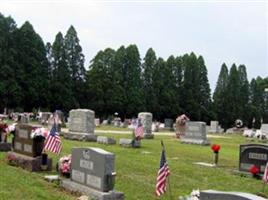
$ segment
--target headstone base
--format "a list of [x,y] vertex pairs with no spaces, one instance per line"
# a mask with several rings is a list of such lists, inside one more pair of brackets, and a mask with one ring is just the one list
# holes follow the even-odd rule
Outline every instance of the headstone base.
[[266,200],[266,198],[265,198],[248,193],[236,192],[227,192],[211,190],[200,191],[200,199],[205,200],[241,200]]
[[63,133],[63,135],[65,139],[74,140],[84,141],[95,142],[97,141],[97,136],[93,134],[85,133],[68,132],[67,132]]
[[82,194],[88,195],[90,199],[99,200],[124,200],[124,193],[115,191],[103,192],[99,191],[89,187],[83,185],[70,180],[71,179],[63,179],[61,182],[61,186],[66,189],[72,192],[78,192]]
[[154,139],[154,135],[152,134],[144,134],[143,138],[144,136],[144,139]]
[[0,143],[0,151],[5,151],[3,152],[10,151],[11,151],[11,143],[7,143],[3,142],[5,143]]
[[206,145],[210,145],[210,141],[208,140],[204,140],[192,139],[182,138],[181,141],[182,143],[191,144]]
[[17,153],[9,151],[7,154],[8,162],[9,165],[20,167],[28,171],[34,172],[41,171],[51,171],[52,169],[52,159],[50,158],[48,158],[48,163],[46,169],[41,165],[42,160],[41,156],[35,157],[35,158],[24,155]]

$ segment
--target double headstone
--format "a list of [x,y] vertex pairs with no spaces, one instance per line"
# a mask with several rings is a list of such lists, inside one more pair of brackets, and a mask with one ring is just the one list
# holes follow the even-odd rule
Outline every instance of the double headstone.
[[152,133],[152,113],[146,112],[142,112],[138,114],[138,118],[140,119],[144,129],[144,138],[146,139],[150,139],[154,138],[154,135]]
[[114,167],[115,159],[115,155],[102,149],[98,148],[72,148],[71,175],[71,180],[66,179],[62,181],[62,186],[69,190],[79,192],[87,195],[91,198],[101,200],[117,199],[119,200],[124,199],[124,194],[120,192],[113,191],[114,186],[115,182],[115,165]]
[[181,138],[181,142],[185,143],[196,144],[205,145],[209,145],[210,143],[208,139],[207,140],[206,130],[206,126],[205,122],[200,122],[188,121],[190,122],[186,122],[186,129],[185,136],[184,136]]
[[243,145],[240,145],[239,164],[239,169],[240,171],[249,172],[250,168],[254,165],[258,167],[259,168],[261,173],[264,173],[265,167],[268,160],[268,145],[256,144],[247,144]]
[[[15,157],[13,158],[17,158],[13,161],[17,165],[30,171],[40,171],[41,169],[41,161],[42,161],[41,157],[43,149],[44,143],[45,138],[41,136],[38,136],[34,138],[31,138],[31,133],[33,129],[37,128],[37,126],[34,126],[26,124],[17,124],[16,129],[14,141],[14,152],[8,152],[9,155]],[[48,170],[51,170],[52,164],[52,160],[48,158]]]
[[94,118],[95,120],[95,112],[91,110],[87,109],[74,109],[69,112],[69,132],[63,134],[66,139],[78,140],[95,141],[96,141],[97,138],[95,134],[94,136],[95,123]]

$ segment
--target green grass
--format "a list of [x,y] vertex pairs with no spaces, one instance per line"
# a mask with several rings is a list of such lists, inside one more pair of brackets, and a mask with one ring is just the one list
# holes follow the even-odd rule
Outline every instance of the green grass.
[[[238,169],[239,151],[239,144],[247,143],[245,138],[237,135],[227,135],[231,138],[211,138],[211,143],[216,143],[222,146],[219,156],[219,167],[215,168],[204,167],[192,164],[195,162],[204,162],[213,163],[213,155],[209,146],[205,146],[181,144],[178,140],[170,136],[157,136],[152,140],[142,140],[142,147],[139,149],[121,148],[118,144],[109,146],[94,143],[63,140],[64,145],[62,155],[70,154],[72,147],[99,147],[116,154],[115,164],[117,175],[115,189],[124,192],[126,200],[144,200],[157,199],[154,194],[156,180],[156,176],[158,169],[161,149],[160,140],[163,139],[166,149],[167,158],[171,173],[170,178],[170,183],[173,200],[178,199],[178,196],[189,194],[193,189],[198,189],[202,190],[209,189],[228,191],[237,191],[255,193],[261,192],[263,184],[261,180],[257,180],[249,177],[242,177],[233,173],[233,171]],[[0,199],[50,199],[74,199],[77,197],[61,189],[55,184],[45,182],[42,177],[46,173],[30,173],[22,169],[6,165],[5,157],[6,153],[0,153]],[[132,135],[104,134],[116,139],[130,137]],[[53,157],[54,165],[56,164],[57,156],[50,154]],[[169,199],[167,192],[162,199]],[[268,195],[268,189],[266,188],[265,194]]]

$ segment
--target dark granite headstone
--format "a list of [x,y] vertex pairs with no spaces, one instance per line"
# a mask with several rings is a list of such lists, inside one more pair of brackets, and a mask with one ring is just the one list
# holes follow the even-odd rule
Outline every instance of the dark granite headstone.
[[239,170],[242,171],[249,172],[249,169],[254,165],[258,167],[259,167],[261,173],[264,173],[265,167],[268,160],[268,145],[256,144],[248,144],[244,145],[240,145],[239,164]]
[[71,175],[71,180],[78,183],[103,192],[107,192],[113,189],[114,183],[115,174],[114,169],[114,162],[115,158],[114,154],[99,148],[72,148]]
[[18,124],[17,126],[16,124],[16,129],[14,141],[14,151],[18,153],[32,157],[34,157],[41,156],[41,155],[43,148],[44,142],[44,138],[40,136],[32,139],[31,136],[31,132],[33,128],[38,127],[26,124]]

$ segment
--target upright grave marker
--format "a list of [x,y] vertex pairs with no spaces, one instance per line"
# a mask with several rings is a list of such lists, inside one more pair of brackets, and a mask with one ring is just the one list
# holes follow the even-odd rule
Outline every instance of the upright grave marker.
[[78,140],[95,141],[97,140],[97,136],[95,134],[94,136],[95,122],[95,112],[91,110],[87,109],[74,109],[69,112],[69,119],[70,117],[69,126],[69,132],[63,134],[66,139]]
[[242,171],[249,172],[250,168],[254,165],[260,169],[260,173],[264,173],[265,167],[268,160],[268,145],[256,144],[246,144],[244,145],[240,145],[239,164],[239,170]]
[[120,192],[113,191],[115,180],[115,174],[114,167],[115,155],[102,149],[98,148],[72,148],[71,175],[71,180],[63,180],[62,185],[67,189],[73,191],[77,191],[84,194],[89,195],[90,198],[107,200],[110,199],[117,199],[119,200],[124,199],[124,194]]
[[[16,129],[14,141],[14,152],[8,152],[8,158],[10,158],[9,163],[14,165],[19,166],[29,171],[41,171],[41,161],[41,157],[43,149],[44,143],[45,138],[41,136],[38,136],[34,138],[30,137],[33,129],[39,127],[26,124],[18,124],[17,126],[16,124]],[[52,159],[48,159],[48,166],[47,170],[51,170],[52,166]]]
[[210,143],[208,139],[207,140],[206,130],[206,126],[205,122],[198,122],[188,121],[190,122],[186,122],[186,130],[185,137],[184,135],[181,139],[181,142],[185,143],[196,144],[205,145],[209,145]]
[[138,114],[138,118],[141,119],[141,122],[143,126],[144,130],[144,138],[146,139],[150,139],[154,138],[154,135],[152,133],[152,117],[153,119],[152,113],[146,112],[142,112]]

